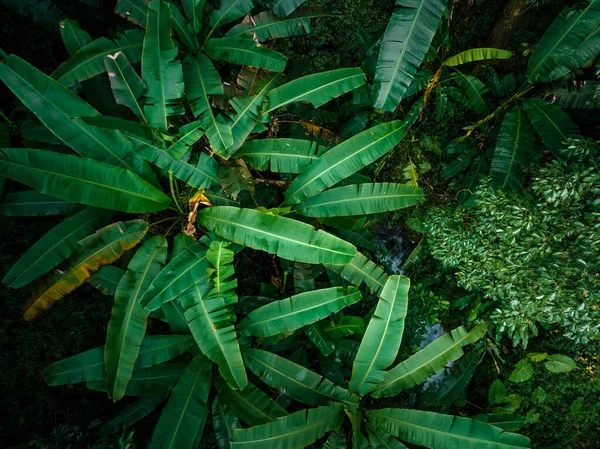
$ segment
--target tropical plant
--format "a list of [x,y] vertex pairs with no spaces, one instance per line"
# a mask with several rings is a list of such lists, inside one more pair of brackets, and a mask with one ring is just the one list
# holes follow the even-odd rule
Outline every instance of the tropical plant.
[[[357,215],[372,215],[415,205],[422,200],[423,190],[411,185],[360,182],[367,176],[352,177],[392,149],[406,134],[401,121],[383,123],[351,137],[330,150],[300,139],[258,139],[280,107],[303,100],[317,107],[366,83],[361,70],[349,68],[304,77],[276,87],[286,57],[255,41],[307,31],[308,16],[290,12],[299,2],[276,2],[274,10],[251,17],[218,38],[222,26],[242,17],[254,6],[249,0],[224,0],[204,27],[201,1],[182,1],[185,17],[176,4],[158,1],[120,1],[115,10],[146,29],[125,31],[114,39],[93,40],[73,22],[64,22],[60,31],[72,56],[49,77],[13,54],[0,63],[0,78],[39,121],[20,127],[23,134],[47,149],[3,148],[0,157],[0,175],[34,189],[2,194],[2,213],[14,216],[69,215],[23,255],[3,280],[16,289],[48,275],[25,309],[24,319],[31,320],[87,281],[114,299],[105,345],[48,365],[43,375],[50,386],[82,382],[117,401],[128,395],[141,397],[103,427],[108,434],[148,414],[171,393],[152,436],[150,447],[198,447],[210,408],[221,447],[262,445],[265,436],[283,447],[305,447],[333,429],[332,439],[339,438],[344,411],[351,419],[355,444],[363,442],[358,394],[385,398],[418,384],[463,354],[463,346],[476,342],[486,331],[483,323],[468,332],[461,327],[386,372],[398,355],[407,307],[408,278],[388,275],[347,241],[305,222],[331,225]],[[528,439],[471,420],[411,410],[385,409],[368,411],[370,438],[392,440],[388,433],[418,444],[455,445],[475,438],[494,448],[498,439],[514,447],[529,447]],[[237,298],[234,255],[246,247],[280,256],[282,265],[293,266],[296,294],[283,299]],[[353,366],[349,389],[274,353],[305,334],[333,369],[345,371],[336,354]],[[98,77],[108,78],[115,103],[125,107],[118,116],[102,115],[69,88],[80,82],[82,90]],[[255,376],[293,400],[320,407],[288,413],[285,401],[276,402],[249,382],[246,366]],[[365,290],[381,297],[367,326],[360,317],[338,313],[361,300]],[[237,73],[236,86],[222,82],[213,60],[246,65]],[[147,334],[150,317],[167,322],[173,335]],[[458,419],[470,428],[444,431],[449,419]],[[286,188],[283,206],[271,207],[282,188]],[[312,270],[327,275],[328,281],[317,281]],[[361,345],[345,337],[364,334]],[[172,27],[180,38],[180,47],[171,38]],[[237,418],[254,427],[239,429]],[[127,253],[126,264],[114,264]],[[188,108],[196,122],[184,115]],[[212,394],[213,376],[218,395]],[[333,321],[320,321],[335,313]],[[233,112],[227,113],[227,96]]]

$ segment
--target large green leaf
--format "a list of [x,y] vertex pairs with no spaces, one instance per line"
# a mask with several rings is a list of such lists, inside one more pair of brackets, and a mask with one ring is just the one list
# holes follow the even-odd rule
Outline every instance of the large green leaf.
[[243,353],[245,362],[250,370],[269,386],[277,389],[288,396],[308,405],[323,405],[331,401],[340,401],[353,408],[358,404],[358,397],[352,394],[345,389],[340,387],[318,374],[304,367],[277,355],[260,349],[245,349]]
[[291,332],[325,318],[338,311],[357,302],[361,299],[360,291],[353,287],[346,289],[340,287],[328,288],[301,293],[282,300],[273,302],[257,309],[250,313],[237,327],[242,335],[252,335],[260,337],[266,337]]
[[201,20],[205,4],[205,0],[182,0],[182,5],[185,13],[189,20],[193,30],[197,34],[200,30],[202,25]]
[[76,83],[89,79],[106,71],[104,60],[107,55],[113,55],[118,52],[124,53],[129,61],[133,63],[140,61],[142,53],[142,41],[143,33],[138,30],[129,30],[124,33],[117,35],[115,42],[103,37],[91,42],[75,52],[71,58],[59,66],[56,71],[52,73],[51,77],[64,86],[69,87]]
[[279,72],[284,70],[287,59],[283,54],[263,46],[252,39],[237,37],[228,37],[226,38],[215,38],[207,41],[204,48],[208,56],[214,59],[224,60],[234,64],[247,65],[272,71]]
[[148,224],[142,220],[133,220],[124,223],[120,222],[114,223],[99,230],[93,234],[79,241],[81,248],[66,260],[65,265],[59,275],[42,291],[41,295],[28,303],[24,315],[25,320],[30,320],[34,318],[41,312],[46,310],[63,297],[74,290],[86,281],[100,266],[110,264],[117,260],[126,251],[134,247],[144,236],[148,229]]
[[[179,363],[166,363],[148,368],[135,370],[128,384],[125,392],[125,396],[151,396],[159,394],[167,394],[177,383],[186,369],[186,365]],[[105,377],[104,379],[92,380],[86,382],[86,387],[93,390],[107,393]]]
[[5,193],[0,196],[0,216],[42,216],[61,215],[69,213],[75,206],[75,204],[56,198],[42,194],[34,190],[29,190],[13,193]]
[[462,347],[468,344],[472,344],[481,338],[487,330],[485,323],[481,323],[468,332],[462,327],[453,330],[451,334],[445,334],[386,373],[384,379],[374,387],[372,395],[377,398],[394,396],[401,391],[423,383],[431,375],[439,372],[450,362],[458,359],[464,354]]
[[342,265],[328,265],[328,268],[338,274],[344,279],[359,287],[363,283],[367,286],[372,293],[377,294],[383,289],[388,277],[384,270],[358,251],[349,263]]
[[313,163],[293,181],[286,194],[286,204],[294,204],[316,195],[329,187],[331,187],[379,158],[392,149],[405,135],[405,130],[401,121],[395,121],[379,125],[362,132],[331,149]]
[[315,142],[307,140],[282,138],[278,139],[257,139],[246,142],[236,153],[236,157],[242,157],[254,167],[258,170],[268,170],[278,173],[300,173],[305,170],[308,166],[318,158],[317,154],[323,151],[324,147],[320,146]]
[[209,262],[206,258],[206,250],[195,242],[177,254],[156,277],[142,298],[141,305],[151,311],[157,310],[162,305],[173,300],[196,283],[207,281],[208,277]]
[[270,0],[271,5],[270,6],[273,12],[280,17],[285,17],[290,14],[307,0]]
[[406,449],[406,446],[401,443],[395,438],[391,435],[372,425],[373,424],[367,424],[367,430],[369,437],[369,442],[371,445],[372,449]]
[[263,41],[271,39],[301,35],[310,33],[310,19],[319,17],[330,16],[331,14],[326,13],[317,8],[308,8],[298,11],[284,18],[280,18],[270,11],[265,11],[253,17],[253,24],[248,24],[242,23],[234,27],[226,33],[226,37],[240,37],[253,38],[255,35],[259,41]]
[[[105,378],[104,359],[104,345],[68,358],[63,359],[46,367],[43,373],[44,378],[48,385],[54,386],[101,379]],[[191,336],[173,335],[158,335],[154,336],[146,336],[142,341],[136,363],[136,368],[147,368],[168,361],[185,352],[192,346],[193,342]]]
[[567,356],[559,354],[552,354],[548,356],[545,366],[547,370],[553,373],[560,373],[569,372],[577,368],[577,365],[574,360]]
[[403,276],[394,275],[389,277],[381,294],[375,311],[370,321],[354,361],[352,376],[350,382],[350,390],[359,392],[363,396],[385,378],[385,369],[392,364],[398,354],[404,330],[404,324],[408,306],[408,293],[410,286],[410,280]]
[[182,102],[184,91],[183,75],[181,61],[174,59],[178,56],[178,51],[171,38],[171,17],[169,4],[159,0],[152,0],[149,5],[146,32],[143,43],[142,64],[142,77],[147,86],[145,97],[144,111],[149,124],[164,131],[168,130],[168,124],[167,117],[184,113]]
[[104,294],[110,296],[114,295],[121,279],[125,273],[125,270],[112,265],[107,265],[101,267],[96,273],[92,275],[88,281],[88,283],[96,288]]
[[492,186],[497,188],[517,190],[523,183],[532,158],[534,133],[528,118],[521,108],[517,107],[507,113],[502,124],[491,164]]
[[305,76],[289,82],[271,91],[268,96],[268,112],[295,102],[310,102],[314,107],[318,107],[336,98],[365,84],[366,80],[365,75],[360,68],[344,68]]
[[456,71],[457,75],[456,82],[465,90],[468,100],[465,104],[484,117],[488,112],[488,107],[483,97],[483,95],[488,91],[486,85],[480,80],[474,76],[469,74],[463,74],[457,70]]
[[402,100],[430,46],[446,6],[446,0],[396,0],[396,7],[389,22],[383,37],[375,74],[373,95],[374,107],[389,112],[393,112]]
[[365,412],[368,418],[375,426],[409,443],[434,449],[451,448],[498,449],[529,448],[531,443],[528,438],[522,435],[505,432],[497,427],[472,419],[417,410],[387,408]]
[[225,404],[242,420],[249,425],[257,425],[275,421],[278,418],[289,415],[285,409],[254,385],[250,383],[242,390],[236,390],[230,387],[228,383],[220,378],[216,378],[215,384],[219,393],[219,399]]
[[7,177],[27,185],[45,194],[68,201],[114,210],[128,212],[153,212],[166,209],[171,202],[170,198],[134,173],[127,170],[90,159],[39,150],[19,148],[7,148],[0,151],[0,175]]
[[[215,185],[219,185],[218,170],[218,163],[205,153],[201,153],[197,163],[193,165],[178,159],[172,156],[169,151],[165,151],[151,145],[139,145],[136,150],[139,155],[148,161],[160,168],[172,172],[173,176],[179,179],[195,189],[205,189]],[[179,149],[174,149],[170,152],[175,153]]]
[[534,98],[523,101],[523,107],[533,126],[536,131],[540,136],[545,145],[553,151],[559,150],[563,148],[563,143],[567,138],[579,133],[577,127],[566,113],[556,106],[537,98]]
[[389,183],[374,183],[372,184],[358,184],[329,189],[301,203],[296,211],[303,215],[313,217],[327,217],[361,215],[387,212],[413,206],[423,200],[423,190],[410,185]]
[[112,55],[106,55],[104,62],[116,103],[123,105],[131,109],[138,118],[145,123],[146,121],[143,109],[143,96],[146,90],[146,85],[133,68],[124,53],[118,52]]
[[118,132],[85,125],[82,121],[73,119],[84,116],[98,116],[98,112],[78,97],[49,77],[18,57],[11,55],[0,63],[0,78],[13,92],[36,116],[48,129],[73,150],[82,156],[115,165],[120,165],[136,172],[150,180],[151,168],[132,151],[132,145],[122,134]]
[[149,312],[140,305],[140,300],[166,261],[167,253],[167,240],[160,236],[155,236],[145,242],[136,253],[129,264],[127,271],[120,281],[115,294],[115,299],[110,320],[108,324],[105,348],[105,367],[107,378],[107,388],[109,396],[115,401],[119,400],[123,397],[137,358],[141,342],[145,334]]
[[475,371],[482,359],[474,349],[468,353],[460,362],[458,366],[454,365],[442,382],[436,386],[430,385],[425,392],[424,397],[426,401],[441,405],[445,407],[449,407],[463,394]]
[[[191,151],[191,147],[201,139],[204,134],[203,125],[199,120],[182,126],[179,130],[179,134],[174,142],[168,147],[167,152],[170,155],[174,158],[179,160],[189,151]],[[215,165],[212,166],[216,169]]]
[[210,21],[211,31],[207,39],[208,39],[214,30],[243,16],[251,10],[254,6],[252,0],[221,0],[219,9],[213,11]]
[[198,39],[191,23],[187,21],[177,5],[170,3],[170,8],[173,28],[179,37],[180,40],[190,52],[196,53],[199,49]]
[[212,377],[212,368],[210,363],[203,355],[199,354],[191,361],[175,387],[166,405],[156,426],[148,447],[150,449],[193,449],[198,447],[208,415],[208,400]]
[[279,84],[280,74],[276,74],[273,76],[268,76],[254,83],[249,92],[254,94],[247,97],[236,96],[230,100],[230,104],[234,109],[236,114],[231,117],[231,130],[234,142],[222,156],[229,157],[239,149],[246,141],[249,136],[263,118],[265,107],[267,93]]
[[509,59],[512,55],[511,51],[494,48],[474,48],[462,52],[445,60],[443,65],[450,66],[454,66],[477,61],[493,59]]
[[232,449],[264,449],[265,447],[274,448],[299,449],[310,445],[330,431],[339,427],[343,420],[343,407],[337,403],[329,406],[302,410],[285,417],[278,418],[276,422],[264,424],[247,429],[233,429],[233,436]]
[[114,11],[121,16],[124,17],[131,22],[141,26],[143,28],[145,28],[146,24],[149,0],[117,0]]
[[[600,0],[591,0],[586,8],[574,11],[569,8],[565,8],[546,31],[537,45],[529,61],[527,72],[527,77],[530,82],[549,82],[561,77],[582,65],[600,52],[600,44],[593,35],[600,22]],[[588,47],[581,45],[589,38],[593,39],[595,44]]]
[[123,409],[104,424],[101,428],[102,434],[114,434],[121,431],[123,428],[127,428],[154,411],[159,404],[164,401],[166,395],[160,394],[152,396],[140,397],[134,402]]
[[356,253],[356,247],[336,237],[321,230],[316,230],[310,225],[294,220],[283,217],[266,214],[259,211],[226,206],[218,206],[203,209],[198,214],[198,223],[214,232],[218,235],[235,243],[274,254],[286,259],[308,263],[319,263],[342,264],[350,262]]
[[91,208],[87,208],[67,218],[52,229],[26,251],[12,267],[3,279],[3,283],[13,288],[18,288],[31,282],[47,273],[80,248],[79,241],[93,233],[96,228],[106,222],[108,218],[106,211]]
[[232,432],[233,429],[239,427],[239,421],[237,417],[228,406],[220,401],[219,397],[215,397],[212,402],[212,422],[215,435],[219,449],[231,449],[231,440],[233,439]]
[[224,92],[220,77],[209,58],[202,54],[195,55],[187,55],[183,63],[183,70],[187,97],[194,116],[200,119],[207,127],[206,134],[214,151],[218,154],[225,154],[228,147],[233,144],[232,128],[219,117],[215,116],[210,102],[209,95],[223,95]]
[[211,290],[210,284],[195,284],[186,292],[180,295],[180,302],[183,308],[186,321],[198,345],[207,357],[219,365],[219,370],[221,374],[232,386],[242,389],[247,385],[247,378],[234,327],[231,323],[233,318],[223,298]]

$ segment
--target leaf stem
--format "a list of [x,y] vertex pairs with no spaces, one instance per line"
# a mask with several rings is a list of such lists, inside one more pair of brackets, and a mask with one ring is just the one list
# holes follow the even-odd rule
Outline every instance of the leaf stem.
[[151,227],[169,220],[177,220],[180,218],[178,217],[171,216],[157,221],[153,223],[149,224],[149,227]]
[[184,213],[179,203],[178,198],[175,193],[174,184],[173,173],[170,169],[169,174],[169,182],[171,194],[173,200],[178,210],[181,214],[185,214]]

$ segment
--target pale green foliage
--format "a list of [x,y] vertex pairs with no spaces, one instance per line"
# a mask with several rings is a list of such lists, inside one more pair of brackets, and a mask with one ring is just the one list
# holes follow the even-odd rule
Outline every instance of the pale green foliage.
[[558,326],[565,337],[584,344],[600,334],[600,312],[598,308],[600,280],[596,274],[600,265],[600,252],[598,246],[598,233],[600,229],[600,177],[597,161],[598,149],[594,143],[570,138],[560,157],[542,168],[529,186],[518,194],[510,194],[491,190],[486,182],[476,192],[476,207],[433,210],[425,222],[432,254],[456,274],[459,285],[471,291],[479,291],[486,298],[496,302],[492,315],[498,334],[508,332],[516,344],[522,343],[526,346],[530,335],[537,335],[537,324],[544,326]]

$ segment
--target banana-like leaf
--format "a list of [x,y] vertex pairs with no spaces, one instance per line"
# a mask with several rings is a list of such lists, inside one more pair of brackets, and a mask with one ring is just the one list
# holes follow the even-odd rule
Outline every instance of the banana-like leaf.
[[295,102],[309,102],[316,108],[332,100],[365,84],[366,80],[365,75],[360,68],[344,68],[305,76],[289,82],[269,92],[268,99],[268,112]]
[[523,101],[523,107],[535,130],[540,136],[545,145],[553,151],[559,150],[563,148],[563,143],[567,138],[579,133],[579,131],[577,127],[566,113],[556,106],[537,98],[533,98]]
[[276,74],[273,76],[266,77],[257,82],[252,86],[251,91],[256,94],[246,97],[235,97],[230,100],[230,104],[237,113],[231,117],[231,130],[233,138],[233,143],[222,156],[229,157],[239,149],[246,141],[249,136],[263,118],[265,107],[267,93],[279,84],[280,74]]
[[171,202],[170,198],[134,173],[127,170],[90,159],[40,150],[19,148],[6,148],[0,151],[0,175],[4,176],[27,185],[40,192],[67,201],[113,210],[128,212],[153,212],[165,209]]
[[180,40],[190,52],[196,53],[199,49],[198,39],[191,23],[187,21],[177,5],[170,3],[170,6],[173,28],[179,37]]
[[371,410],[366,412],[369,421],[379,428],[409,443],[430,448],[442,448],[459,447],[483,449],[513,449],[530,447],[530,440],[525,436],[506,432],[494,426],[472,419],[417,410],[401,409],[388,409]]
[[207,127],[206,134],[214,151],[218,154],[225,154],[228,147],[233,144],[233,139],[231,127],[220,120],[214,113],[208,95],[223,95],[224,92],[220,77],[209,58],[202,54],[195,55],[187,55],[183,63],[183,70],[187,97],[194,116],[200,119]]
[[131,144],[121,133],[89,126],[74,118],[84,116],[98,116],[98,112],[78,97],[49,77],[18,57],[11,55],[0,63],[0,78],[13,92],[36,116],[48,129],[73,150],[84,157],[116,165],[120,165],[134,171],[147,179],[151,179],[150,174],[152,172],[149,166],[133,152]]
[[184,83],[181,62],[176,59],[178,51],[171,38],[171,16],[169,4],[159,0],[152,0],[149,5],[146,32],[143,43],[142,62],[142,77],[147,86],[145,97],[144,111],[149,124],[163,131],[168,131],[168,124],[167,117],[184,113],[182,102],[184,91]]
[[493,59],[509,59],[512,55],[511,51],[494,48],[474,48],[462,52],[445,60],[443,65],[450,66],[454,66],[477,61]]
[[92,41],[92,40],[88,33],[81,29],[76,21],[68,19],[60,22],[60,32],[68,54],[71,56],[86,45]]
[[281,17],[285,17],[289,15],[296,10],[299,6],[303,4],[306,0],[271,0],[270,5],[271,9],[277,16]]
[[160,236],[154,236],[143,244],[138,250],[129,264],[127,271],[121,280],[117,288],[111,318],[108,324],[105,348],[105,365],[108,395],[115,401],[120,400],[124,395],[128,382],[131,377],[138,354],[141,342],[145,334],[149,312],[140,305],[140,300],[166,261],[167,255],[167,240]]
[[184,155],[188,152],[193,145],[199,141],[204,134],[203,125],[200,121],[194,121],[196,122],[189,123],[181,127],[176,141],[169,146],[166,152],[175,159],[182,159]]
[[206,250],[201,246],[194,242],[194,243],[176,255],[156,277],[141,300],[141,305],[151,311],[157,310],[162,305],[173,300],[179,296],[179,294],[187,290],[198,282],[206,282],[208,279],[208,270],[210,266],[206,256]]
[[450,407],[454,402],[465,390],[481,360],[477,351],[470,351],[461,361],[458,366],[453,366],[449,373],[437,387],[431,386],[426,390],[424,396],[425,400],[446,407]]
[[[51,386],[61,385],[101,379],[105,378],[104,359],[104,345],[68,358],[63,359],[46,367],[43,373],[46,383]],[[170,360],[186,352],[192,346],[193,342],[191,336],[173,335],[158,335],[154,336],[146,336],[142,341],[135,368],[147,368]]]
[[548,90],[544,95],[551,103],[556,105],[561,108],[588,109],[593,109],[599,106],[599,101],[594,98],[596,90],[600,84],[600,81],[586,80],[585,81],[575,82],[567,87],[556,86]]
[[293,204],[299,203],[318,194],[324,190],[336,184],[379,158],[392,149],[405,135],[405,130],[401,121],[394,121],[373,127],[356,135],[328,151],[312,164],[294,180],[286,193],[286,204]]
[[324,328],[323,323],[315,323],[305,328],[304,331],[306,335],[322,354],[327,357],[332,354],[335,350],[335,343],[332,339],[327,333]]
[[144,82],[141,78],[135,71],[124,53],[119,51],[114,54],[105,55],[104,62],[105,66],[110,82],[111,87],[116,103],[127,107],[133,111],[134,113],[142,122],[146,122],[145,116],[143,110],[143,96],[146,90],[146,86]]
[[369,437],[369,441],[372,449],[407,449],[406,446],[399,442],[398,440],[388,433],[383,431],[379,428],[376,427],[371,424],[367,424],[367,430]]
[[125,270],[112,265],[107,265],[101,267],[95,274],[91,276],[88,282],[104,294],[109,296],[113,296],[121,279],[125,273]]
[[271,303],[257,309],[249,314],[237,327],[242,335],[252,335],[260,337],[266,337],[291,332],[318,321],[327,317],[331,314],[339,311],[343,308],[360,301],[361,297],[360,293],[355,287],[349,287],[347,290],[341,287],[328,288],[301,293],[282,300]]
[[231,440],[233,439],[232,430],[239,427],[239,422],[237,416],[231,411],[229,407],[220,401],[219,397],[215,397],[212,402],[212,422],[215,435],[219,449],[231,449]]
[[227,382],[218,377],[215,381],[219,399],[225,404],[243,421],[251,426],[273,422],[278,418],[289,415],[285,409],[254,385],[250,383],[242,390],[235,390],[229,386]]
[[212,367],[210,362],[200,353],[190,363],[176,385],[166,405],[156,426],[148,447],[150,449],[164,449],[168,448],[187,449],[197,448],[200,442],[208,414],[208,400],[212,377]]
[[471,417],[475,420],[490,424],[503,430],[508,431],[518,430],[525,425],[525,421],[523,417],[519,415],[505,414],[481,414]]
[[[219,185],[218,170],[218,163],[205,153],[201,153],[196,165],[189,164],[172,156],[168,151],[162,150],[151,145],[139,146],[136,150],[140,156],[160,168],[172,172],[173,176],[196,189],[205,189],[215,185]],[[172,153],[179,152],[176,148]]]
[[146,24],[149,0],[117,0],[114,12],[132,22],[144,28],[146,27]]
[[365,332],[365,323],[363,317],[351,316],[344,316],[336,322],[330,321],[324,328],[325,333],[334,340],[336,340],[353,335],[363,335]]
[[202,25],[201,23],[201,19],[205,4],[205,0],[182,0],[182,5],[185,13],[191,24],[194,33],[198,33],[200,30]]
[[350,390],[359,392],[363,396],[383,380],[386,374],[384,370],[394,362],[401,344],[408,304],[408,293],[410,286],[410,280],[403,276],[394,275],[389,277],[381,294],[375,311],[370,321],[354,361],[352,376],[350,382]]
[[382,41],[376,68],[373,93],[374,107],[389,112],[393,112],[402,100],[430,46],[446,6],[446,0],[396,0],[396,7],[388,24]]
[[296,211],[303,215],[313,217],[326,217],[362,215],[386,212],[413,206],[423,200],[423,190],[410,185],[389,183],[375,183],[371,184],[357,184],[340,187],[327,190],[301,203]]
[[370,445],[362,432],[361,427],[362,423],[364,419],[362,416],[362,411],[359,410],[355,411],[351,411],[345,408],[345,412],[349,419],[351,423],[352,431],[352,449],[370,449]]
[[242,389],[247,385],[247,378],[234,327],[231,323],[233,317],[223,297],[219,296],[210,288],[210,284],[196,284],[180,296],[180,302],[183,308],[186,320],[197,344],[206,356],[219,365],[219,370],[222,376],[234,387]]
[[154,411],[159,404],[164,401],[165,395],[160,394],[152,396],[141,397],[115,415],[101,427],[101,433],[107,435],[114,434],[120,431],[124,428],[127,428]]
[[324,449],[347,449],[346,440],[346,436],[340,426],[332,431],[322,447]]
[[353,259],[348,263],[344,265],[328,265],[327,267],[339,275],[346,280],[358,287],[363,283],[367,286],[372,293],[377,294],[383,289],[388,277],[384,270],[373,262],[365,257],[362,253],[357,252]]
[[532,158],[534,133],[528,118],[525,113],[521,108],[517,107],[507,113],[502,124],[491,164],[492,186],[496,188],[516,190],[521,187],[523,183]]
[[451,334],[445,334],[434,341],[423,349],[399,364],[387,372],[383,380],[375,386],[372,395],[377,398],[393,396],[404,390],[420,384],[426,380],[430,375],[438,373],[450,362],[458,359],[464,354],[462,347],[469,344],[473,344],[483,336],[487,330],[486,324],[482,322],[468,332],[462,327],[453,330]]
[[289,260],[308,263],[341,264],[350,263],[356,252],[356,247],[336,237],[321,230],[316,230],[310,225],[294,220],[283,217],[266,214],[261,211],[224,206],[218,206],[203,209],[198,214],[198,223],[214,232],[221,237],[241,245],[268,252]]
[[323,152],[324,148],[316,143],[306,140],[282,138],[280,139],[257,139],[246,142],[236,153],[236,157],[241,157],[253,166],[256,170],[268,170],[278,173],[300,173],[306,169],[312,162],[316,161],[320,152]]
[[[186,365],[179,363],[166,363],[148,368],[135,370],[128,384],[125,392],[125,396],[153,396],[158,394],[162,394],[166,395],[177,383],[186,369]],[[86,387],[93,390],[106,393],[106,378],[86,382]]]
[[278,52],[262,46],[252,39],[236,37],[228,37],[226,38],[216,38],[208,40],[205,45],[204,49],[209,57],[213,59],[224,60],[234,64],[247,65],[276,72],[280,72],[284,70],[287,59],[287,57]]
[[[35,120],[29,120],[31,121],[26,121],[21,124],[21,136],[23,140],[31,140],[31,141],[48,143],[54,145],[62,145],[62,141],[55,136],[43,123]],[[2,147],[10,147],[10,142],[3,143]]]
[[0,198],[0,216],[44,216],[61,215],[69,213],[75,206],[75,204],[56,198],[42,194],[33,190],[31,191],[23,191],[14,193],[2,194]]
[[484,117],[488,112],[488,107],[483,97],[483,95],[487,92],[487,88],[484,83],[474,76],[469,74],[463,74],[460,72],[456,71],[457,75],[456,81],[465,91],[469,100],[465,104]]
[[359,398],[345,389],[340,387],[318,374],[304,367],[275,354],[263,350],[250,348],[243,351],[245,361],[248,368],[264,382],[271,387],[279,390],[288,396],[307,405],[323,405],[331,401],[337,401],[341,402],[354,409],[358,403]]
[[333,405],[302,410],[281,418],[275,422],[261,425],[246,429],[234,429],[231,449],[264,449],[267,445],[271,448],[300,449],[310,445],[330,431],[339,427],[343,421],[343,407],[339,404],[331,404]]
[[86,208],[80,212],[67,218],[52,229],[25,252],[13,266],[3,279],[3,283],[13,288],[19,288],[37,279],[50,271],[80,248],[79,241],[93,233],[96,228],[106,223],[109,216],[105,210]]
[[[600,22],[600,0],[591,0],[585,9],[573,11],[569,8],[565,8],[546,31],[537,45],[529,61],[526,77],[531,83],[538,82],[549,82],[561,77],[582,65],[590,59],[596,56],[600,50],[597,40],[593,36]],[[595,45],[587,46],[582,45],[589,38],[595,41]]]
[[118,52],[123,52],[131,63],[135,63],[140,61],[142,53],[142,43],[143,33],[138,30],[129,30],[124,33],[117,35],[115,42],[103,37],[91,42],[80,49],[67,61],[60,65],[55,72],[52,73],[51,77],[65,87],[69,87],[76,83],[89,79],[106,71],[104,60],[107,55],[113,55]]
[[211,31],[208,37],[212,34],[214,30],[243,16],[249,12],[254,7],[252,0],[221,0],[219,9],[213,11],[210,21]]
[[79,242],[82,247],[67,260],[63,273],[38,297],[28,303],[24,315],[25,320],[30,320],[49,308],[56,302],[85,282],[89,277],[103,265],[108,265],[119,259],[125,251],[134,247],[141,240],[148,230],[148,224],[142,220],[134,220],[126,222],[117,222],[103,228]]
[[90,117],[79,117],[78,119],[82,120],[85,124],[99,128],[117,130],[123,131],[127,135],[134,135],[150,141],[154,139],[154,136],[151,128],[147,125],[134,121],[124,119],[119,117],[107,116],[92,116]]
[[234,27],[226,33],[226,37],[241,37],[252,38],[255,36],[260,41],[306,34],[310,34],[310,19],[320,17],[331,16],[331,14],[326,13],[317,8],[308,8],[298,11],[284,18],[280,18],[270,11],[265,11],[253,17],[253,24],[248,24],[242,23]]

